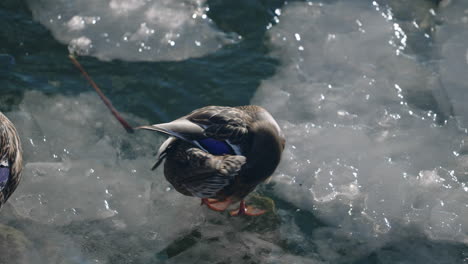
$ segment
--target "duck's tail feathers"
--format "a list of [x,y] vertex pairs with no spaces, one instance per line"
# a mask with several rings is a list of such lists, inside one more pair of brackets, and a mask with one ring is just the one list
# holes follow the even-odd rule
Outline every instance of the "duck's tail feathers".
[[183,140],[185,141],[192,142],[199,139],[206,138],[204,134],[204,129],[200,126],[188,120],[184,119],[179,119],[171,122],[167,123],[156,124],[148,126],[140,126],[135,129],[143,129],[160,132]]
[[176,140],[176,138],[175,137],[171,137],[164,141],[161,145],[159,149],[157,155],[156,153],[157,159],[151,170],[155,170],[162,162],[166,158],[168,149],[170,149],[172,145]]

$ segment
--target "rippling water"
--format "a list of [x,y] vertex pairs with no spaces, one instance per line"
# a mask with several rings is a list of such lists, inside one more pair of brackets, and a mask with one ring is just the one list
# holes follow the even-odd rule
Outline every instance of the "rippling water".
[[[369,1],[363,0],[295,1],[145,0],[71,1],[55,0],[25,1],[3,0],[0,4],[0,108],[16,125],[22,137],[25,165],[22,183],[0,215],[0,263],[385,263],[468,263],[468,195],[467,176],[468,78],[468,4],[462,0]],[[181,196],[165,181],[161,170],[150,171],[156,149],[165,137],[145,132],[129,135],[121,128],[68,59],[69,50],[81,54],[80,61],[116,106],[133,125],[167,122],[203,105],[240,105],[254,103],[266,107],[278,120],[287,137],[287,146],[280,166],[270,183],[260,186],[251,200],[270,208],[270,214],[256,218],[234,218],[200,207],[197,199]]]

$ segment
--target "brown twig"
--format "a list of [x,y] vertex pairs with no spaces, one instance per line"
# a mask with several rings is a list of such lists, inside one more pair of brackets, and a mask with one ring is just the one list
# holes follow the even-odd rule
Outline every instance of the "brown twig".
[[74,56],[70,54],[69,57],[73,64],[77,67],[87,80],[97,93],[107,107],[108,107],[111,112],[117,119],[122,125],[128,133],[132,133],[135,131],[113,106],[109,99],[106,97],[97,85],[91,78],[84,69]]

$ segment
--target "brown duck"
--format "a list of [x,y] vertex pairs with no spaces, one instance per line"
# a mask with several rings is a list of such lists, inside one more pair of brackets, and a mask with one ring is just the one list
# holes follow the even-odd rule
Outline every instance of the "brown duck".
[[22,154],[20,140],[14,126],[7,117],[0,112],[0,208],[5,203],[17,187],[21,179],[22,161]]
[[[202,198],[202,203],[214,210],[223,211],[233,202],[240,201],[240,210],[233,211],[230,215],[259,215],[265,211],[245,206],[244,197],[254,190],[257,185],[271,176],[279,163],[285,143],[284,137],[276,121],[266,110],[258,106],[249,105],[236,107],[209,106],[198,109],[185,116],[168,123],[137,127],[137,129],[146,129],[160,132],[171,136],[160,146],[157,156],[157,160],[152,169],[156,169],[165,159],[164,171],[165,177],[177,191],[185,195]],[[70,55],[70,59],[85,77],[115,117],[130,134],[135,130],[124,119],[112,105],[110,101],[86,72],[74,56]]]
[[260,183],[270,177],[278,165],[285,145],[285,139],[276,121],[265,109],[259,106],[250,105],[235,107],[209,106],[198,109],[185,116],[168,123],[139,127],[139,129],[146,129],[161,132],[171,136],[160,146],[157,156],[157,160],[153,168],[157,168],[165,159],[164,172],[166,178],[177,191],[185,195],[202,198],[202,203],[214,210],[223,211],[233,202],[240,201],[240,208],[231,212],[231,215],[260,215],[266,211],[261,210],[245,205],[244,199]]

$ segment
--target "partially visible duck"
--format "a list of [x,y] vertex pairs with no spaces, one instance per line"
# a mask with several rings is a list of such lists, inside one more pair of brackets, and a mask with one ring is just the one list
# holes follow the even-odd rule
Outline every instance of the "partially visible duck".
[[0,208],[5,203],[17,187],[21,179],[22,161],[22,153],[20,139],[14,126],[7,117],[0,112]]
[[240,201],[240,209],[232,211],[230,215],[260,215],[266,211],[261,210],[245,205],[244,198],[255,189],[258,184],[264,181],[272,175],[279,163],[285,144],[285,139],[278,124],[268,112],[260,106],[249,105],[236,107],[209,106],[198,109],[185,116],[168,123],[137,127],[141,129],[153,130],[171,136],[160,146],[157,156],[157,160],[153,168],[157,168],[165,159],[164,172],[166,178],[177,191],[185,195],[202,198],[202,203],[214,210],[221,211],[225,210],[231,203]]

